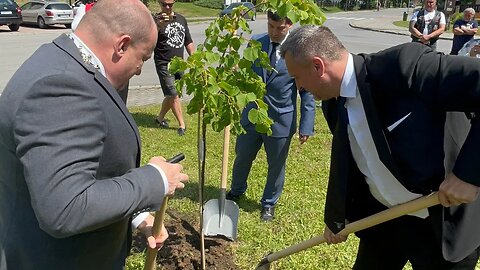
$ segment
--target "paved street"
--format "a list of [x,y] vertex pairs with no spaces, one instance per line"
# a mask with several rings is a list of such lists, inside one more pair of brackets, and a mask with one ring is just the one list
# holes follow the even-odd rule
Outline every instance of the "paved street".
[[[410,38],[407,29],[395,26],[391,23],[402,19],[403,12],[409,11],[409,19],[411,15],[412,9],[383,9],[379,11],[368,11],[346,12],[327,14],[325,25],[329,27],[352,53],[369,53],[378,51],[401,43],[410,42]],[[62,33],[68,33],[71,31],[61,26],[46,29],[39,29],[35,27],[21,27],[19,32],[10,32],[6,26],[0,26],[0,70],[0,94],[12,75],[25,60],[42,44],[50,42]],[[129,96],[127,106],[135,106],[160,103],[163,99],[153,61],[146,62],[141,75],[131,79]],[[196,45],[205,39],[204,31],[209,22],[190,24],[191,33]],[[256,21],[249,23],[254,34],[266,32],[266,15],[258,15]],[[444,39],[439,41],[438,50],[445,53],[450,52],[451,42],[451,34],[443,34]]]

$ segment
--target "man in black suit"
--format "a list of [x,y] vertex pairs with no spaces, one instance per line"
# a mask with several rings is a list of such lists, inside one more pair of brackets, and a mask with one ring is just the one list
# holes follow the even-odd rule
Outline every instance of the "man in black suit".
[[444,128],[446,111],[476,112],[480,107],[480,62],[466,57],[447,56],[434,52],[431,48],[415,43],[404,44],[370,55],[351,55],[328,28],[319,26],[303,26],[291,32],[281,49],[281,54],[285,59],[289,73],[294,77],[298,86],[307,89],[318,99],[326,100],[323,104],[324,115],[333,134],[331,163],[325,213],[326,228],[324,234],[328,243],[336,243],[346,240],[345,236],[335,234],[344,228],[346,222],[354,221],[437,190],[442,205],[408,215],[357,233],[360,243],[354,269],[402,269],[409,259],[414,269],[474,269],[478,256],[478,248],[480,244],[480,204],[477,199],[480,185],[480,172],[476,163],[480,146],[480,126],[476,118],[472,119],[469,134],[456,160],[452,172],[444,173]]

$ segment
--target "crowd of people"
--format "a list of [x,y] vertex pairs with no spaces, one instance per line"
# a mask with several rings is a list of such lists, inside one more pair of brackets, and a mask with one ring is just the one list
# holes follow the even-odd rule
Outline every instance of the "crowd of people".
[[[342,243],[348,237],[338,233],[349,223],[438,190],[440,204],[384,223],[357,233],[360,242],[353,270],[401,270],[409,260],[414,269],[474,270],[480,255],[480,177],[475,158],[480,147],[478,112],[480,107],[480,64],[475,56],[480,53],[480,46],[474,44],[468,53],[471,57],[455,56],[471,41],[478,28],[473,9],[465,9],[463,17],[453,24],[454,39],[450,56],[435,51],[438,38],[445,30],[445,15],[436,10],[436,0],[426,0],[424,8],[412,15],[409,29],[413,41],[371,54],[351,54],[328,27],[308,25],[294,29],[290,19],[268,10],[266,32],[252,37],[262,45],[262,51],[269,55],[271,68],[251,67],[266,84],[264,100],[269,106],[268,114],[274,121],[271,135],[260,134],[248,119],[248,113],[256,104],[248,104],[242,114],[241,123],[246,132],[237,137],[231,187],[226,199],[240,201],[247,188],[247,181],[254,159],[263,144],[266,151],[268,171],[261,203],[260,220],[268,222],[275,218],[274,210],[283,190],[288,152],[294,134],[298,132],[299,143],[304,144],[314,132],[315,99],[322,100],[322,112],[333,135],[329,182],[326,191],[324,236],[328,244]],[[40,47],[14,74],[0,97],[0,241],[0,269],[123,269],[130,250],[132,230],[138,229],[145,234],[150,248],[161,248],[169,235],[164,226],[159,237],[152,237],[153,211],[158,210],[165,197],[182,188],[188,179],[181,164],[170,164],[161,156],[153,156],[145,166],[140,164],[140,134],[122,96],[132,76],[141,74],[144,62],[153,57],[165,100],[156,121],[160,127],[169,128],[165,114],[171,109],[178,122],[178,135],[184,135],[186,130],[175,82],[183,74],[170,74],[167,67],[172,57],[194,53],[194,45],[185,16],[173,12],[174,0],[158,0],[162,11],[153,15],[140,0],[100,0],[86,8],[74,31]],[[461,125],[450,126],[453,113],[458,113],[464,120]]]

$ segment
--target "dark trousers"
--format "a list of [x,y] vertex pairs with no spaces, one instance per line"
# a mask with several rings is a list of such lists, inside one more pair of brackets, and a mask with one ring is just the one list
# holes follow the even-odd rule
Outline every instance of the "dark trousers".
[[402,270],[407,261],[410,261],[414,270],[474,270],[479,256],[479,249],[478,249],[461,261],[457,263],[448,262],[443,259],[439,237],[435,234],[430,217],[423,219],[412,216],[404,216],[389,222],[375,226],[358,234],[360,238],[360,242],[356,261],[353,268],[355,270]]

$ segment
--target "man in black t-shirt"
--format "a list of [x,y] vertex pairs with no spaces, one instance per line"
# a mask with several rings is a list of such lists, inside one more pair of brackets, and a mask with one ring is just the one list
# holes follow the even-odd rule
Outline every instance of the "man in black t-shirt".
[[475,10],[472,8],[466,8],[463,12],[463,18],[459,19],[454,22],[453,31],[454,35],[450,55],[458,55],[459,50],[469,41],[474,38],[474,36],[477,32],[478,28],[478,24],[475,20]]
[[179,124],[178,133],[182,137],[185,133],[185,127],[180,100],[177,92],[175,88],[175,80],[180,78],[182,74],[170,74],[168,71],[168,64],[174,56],[183,57],[184,47],[190,56],[194,50],[194,46],[186,20],[184,16],[173,12],[173,6],[176,0],[159,0],[162,12],[154,16],[157,23],[158,31],[158,38],[154,53],[154,59],[157,72],[164,95],[161,109],[158,116],[155,120],[162,128],[168,128],[169,126],[165,118],[166,113],[171,109]]

